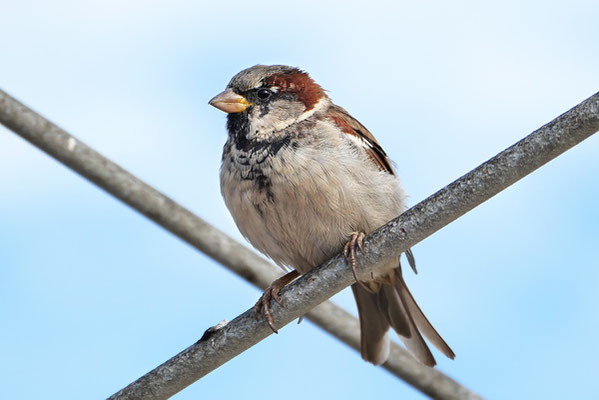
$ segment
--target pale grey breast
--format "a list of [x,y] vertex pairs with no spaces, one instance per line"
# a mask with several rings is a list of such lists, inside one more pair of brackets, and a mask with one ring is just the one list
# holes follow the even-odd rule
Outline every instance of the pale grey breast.
[[240,231],[255,247],[281,266],[288,266],[304,273],[340,252],[352,232],[360,230],[368,233],[401,213],[404,208],[404,194],[396,177],[379,169],[367,156],[365,151],[328,121],[315,121],[309,119],[287,129],[284,135],[273,141],[246,141],[230,138],[225,147],[221,172],[221,190],[226,203]]

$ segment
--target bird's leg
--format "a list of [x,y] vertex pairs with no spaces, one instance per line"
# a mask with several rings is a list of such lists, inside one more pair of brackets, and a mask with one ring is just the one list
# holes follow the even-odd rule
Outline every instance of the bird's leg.
[[357,252],[356,249],[359,249],[362,254],[364,254],[363,244],[363,240],[365,236],[364,232],[358,231],[357,232],[353,232],[351,238],[344,247],[344,254],[345,262],[351,266],[352,272],[356,282],[369,292],[372,292],[372,289],[368,288],[363,282],[358,279],[357,274],[357,263],[356,256]]
[[278,333],[277,329],[274,326],[274,321],[270,310],[271,308],[271,302],[273,298],[279,305],[283,306],[279,294],[280,290],[300,275],[295,269],[280,278],[276,279],[265,291],[253,308],[255,319],[259,318],[260,311],[263,307],[266,321],[274,333]]

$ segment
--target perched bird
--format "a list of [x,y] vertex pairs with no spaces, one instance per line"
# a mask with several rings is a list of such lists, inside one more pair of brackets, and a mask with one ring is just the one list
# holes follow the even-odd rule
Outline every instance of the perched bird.
[[[356,249],[362,249],[362,237],[399,215],[405,208],[405,195],[386,154],[370,132],[344,109],[334,104],[320,86],[303,70],[283,65],[257,65],[240,72],[232,78],[225,91],[213,98],[209,104],[227,113],[228,140],[224,146],[220,176],[222,195],[241,233],[259,250],[279,265],[293,270],[271,284],[254,308],[257,313],[262,309],[271,328],[275,330],[270,310],[271,299],[279,301],[278,292],[286,284],[343,251],[356,276]],[[429,322],[406,287],[398,258],[390,262],[385,272],[352,285],[360,317],[362,358],[376,365],[382,364],[388,357],[390,341],[388,331],[392,327],[411,353],[424,364],[434,366],[436,362],[422,335],[449,358],[454,358],[454,353]],[[410,264],[415,270],[412,252],[406,252]]]

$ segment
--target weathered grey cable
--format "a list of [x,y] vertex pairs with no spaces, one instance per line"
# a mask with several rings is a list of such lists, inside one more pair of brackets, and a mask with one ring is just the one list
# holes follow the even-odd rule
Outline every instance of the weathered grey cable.
[[[0,89],[0,122],[7,127],[51,156],[57,159],[177,236],[208,255],[248,281],[263,289],[280,275],[280,270],[255,253],[134,176],[7,94]],[[383,367],[415,388],[434,398],[443,399],[475,399],[479,397],[437,369],[428,368],[417,362],[400,345],[392,344],[391,356]],[[359,326],[358,320],[331,302],[324,302],[305,316],[314,323],[358,351],[360,347]],[[162,388],[160,397],[154,383],[150,383],[147,389],[137,383],[135,393],[131,391],[121,394],[119,398],[165,398],[183,389],[179,384],[180,380],[174,379],[167,382],[157,382]],[[143,397],[153,393],[157,395]]]

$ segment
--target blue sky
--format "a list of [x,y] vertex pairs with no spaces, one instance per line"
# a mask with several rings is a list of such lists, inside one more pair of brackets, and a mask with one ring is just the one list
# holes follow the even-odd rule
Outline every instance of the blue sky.
[[[102,1],[8,2],[2,6],[0,87],[210,222],[243,242],[220,197],[218,179],[220,153],[226,137],[223,114],[206,104],[238,70],[258,63],[295,65],[308,70],[336,102],[346,108],[372,131],[394,161],[413,205],[599,90],[598,5],[593,1],[551,2],[306,2],[287,5],[277,2]],[[3,394],[10,399],[105,398],[197,340],[206,328],[247,310],[260,295],[257,290],[5,129],[0,127],[0,347]],[[415,247],[420,275],[405,274],[420,305],[458,355],[453,362],[436,353],[440,369],[487,398],[589,398],[596,395],[599,263],[595,252],[599,245],[599,137],[592,137]],[[377,395],[416,400],[425,397],[387,373],[362,361],[358,355],[307,322],[288,326],[174,397],[181,400],[209,396],[263,398],[265,393],[284,394],[286,399],[331,398],[357,399]],[[351,294],[346,290],[332,300],[355,313]]]

